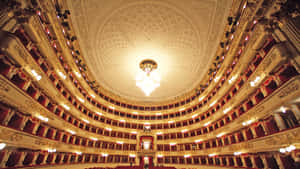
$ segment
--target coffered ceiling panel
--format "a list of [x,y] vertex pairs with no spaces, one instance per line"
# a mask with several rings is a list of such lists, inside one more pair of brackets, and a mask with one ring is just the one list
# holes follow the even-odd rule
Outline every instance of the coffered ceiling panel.
[[[85,60],[89,69],[94,77],[100,85],[115,94],[128,99],[143,102],[152,102],[165,101],[181,95],[192,90],[198,84],[205,74],[211,62],[219,43],[226,21],[232,1],[230,0],[113,0],[68,0],[68,5],[71,11],[71,19]],[[152,59],[156,61],[158,65],[157,71],[161,77],[161,85],[149,96],[145,96],[141,89],[136,87],[135,80],[136,76],[140,70],[139,63],[144,59]]]

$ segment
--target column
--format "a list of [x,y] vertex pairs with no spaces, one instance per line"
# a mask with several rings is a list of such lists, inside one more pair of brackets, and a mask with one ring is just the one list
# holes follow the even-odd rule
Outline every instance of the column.
[[35,135],[38,128],[40,124],[41,123],[37,122],[32,130],[32,134],[34,134]]
[[280,155],[281,154],[277,154],[275,155],[274,156],[274,157],[280,169],[285,169],[285,168],[281,160]]
[[35,152],[32,154],[34,154],[31,164],[28,165],[36,165],[36,160],[38,156],[39,153]]
[[292,111],[294,114],[299,124],[300,122],[300,111],[297,105],[294,104],[290,106]]
[[48,153],[44,153],[44,156],[43,161],[39,164],[41,165],[45,165],[46,164],[47,156],[48,158]]
[[6,115],[4,122],[3,120],[3,125],[6,126],[8,125],[8,123],[12,117],[16,112],[10,109],[10,110],[7,116]]
[[0,167],[2,168],[6,168],[6,166],[5,166],[8,159],[11,153],[10,151],[4,151],[6,152],[3,157],[2,160],[1,164],[0,162]]
[[265,133],[265,135],[269,135],[270,133],[266,125],[266,122],[264,121],[260,123]]
[[154,166],[157,166],[157,156],[154,156],[153,158],[153,162]]
[[249,156],[251,160],[252,166],[252,168],[257,168],[257,166],[255,161],[255,157],[256,156],[253,155]]
[[250,127],[250,129],[253,135],[253,138],[257,138],[257,134],[254,127]]
[[274,115],[274,119],[279,129],[279,130],[283,130],[286,129],[286,126],[281,116],[279,115],[281,114],[276,113],[272,114]]
[[261,155],[260,157],[262,160],[264,167],[264,168],[268,168],[268,163],[266,159],[266,155]]
[[217,165],[216,164],[215,158],[217,157],[212,157],[212,158],[213,165]]
[[[153,145],[153,150],[156,151],[157,149],[157,144],[156,146],[157,140],[157,135],[151,137],[153,137],[153,140],[152,145],[153,143],[152,147]],[[178,150],[178,149],[177,148],[177,150]]]
[[242,167],[248,168],[247,167],[247,166],[244,156],[240,156],[242,163]]
[[74,163],[78,163],[78,159],[79,155],[75,155]]
[[58,155],[57,153],[55,160],[54,159],[55,164],[63,164],[62,163],[62,162],[64,158],[64,154],[60,154],[60,160],[56,163],[56,159]]
[[51,164],[55,164],[55,160],[57,156],[57,154],[55,153],[53,153],[53,158],[51,162],[49,163]]
[[28,117],[23,117],[23,118],[20,125],[20,130],[24,130],[22,129],[24,128],[26,123],[28,119]]
[[18,166],[23,166],[23,162],[26,155],[26,152],[21,152],[21,155],[17,164],[15,165]]
[[246,133],[246,130],[242,130],[241,132],[243,136],[245,142],[246,141],[248,140]]
[[234,167],[239,167],[239,165],[237,163],[236,157],[234,155],[233,159],[234,163]]

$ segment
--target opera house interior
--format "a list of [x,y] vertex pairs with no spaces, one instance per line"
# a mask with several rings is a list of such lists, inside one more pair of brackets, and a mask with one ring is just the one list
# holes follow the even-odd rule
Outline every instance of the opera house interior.
[[300,4],[299,0],[0,0],[0,169],[22,168],[37,169],[238,169],[244,168],[255,169],[300,169]]

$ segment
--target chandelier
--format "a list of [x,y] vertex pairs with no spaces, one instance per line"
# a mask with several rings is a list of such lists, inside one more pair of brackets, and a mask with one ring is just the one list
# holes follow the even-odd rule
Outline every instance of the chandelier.
[[136,78],[136,86],[137,86],[142,89],[143,92],[148,96],[158,87],[160,86],[160,79],[156,71],[155,70],[157,67],[157,63],[154,61],[149,59],[145,59],[147,60],[143,60],[140,64],[140,68],[142,69],[142,72],[139,73]]

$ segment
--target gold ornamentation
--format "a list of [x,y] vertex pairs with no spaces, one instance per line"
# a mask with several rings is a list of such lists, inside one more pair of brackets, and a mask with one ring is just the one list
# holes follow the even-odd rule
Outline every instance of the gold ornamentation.
[[297,83],[293,83],[287,86],[285,87],[287,88],[281,89],[283,90],[279,93],[278,97],[281,98],[285,97],[293,93],[293,92],[298,90],[299,88],[299,84]]

